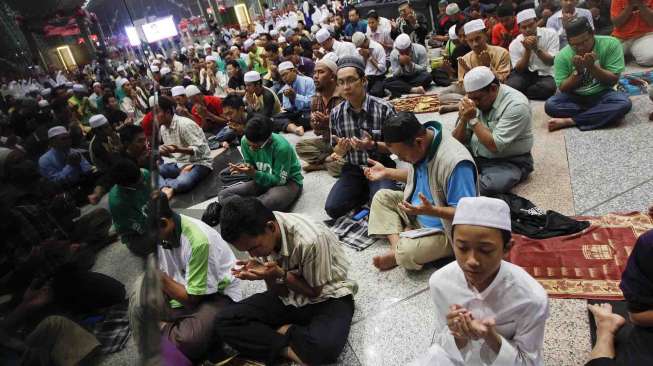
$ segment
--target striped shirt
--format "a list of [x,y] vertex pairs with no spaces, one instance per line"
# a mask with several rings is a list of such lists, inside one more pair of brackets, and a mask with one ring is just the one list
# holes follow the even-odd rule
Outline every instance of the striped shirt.
[[274,211],[274,214],[281,230],[282,242],[280,251],[265,258],[257,258],[262,262],[276,261],[282,268],[304,279],[309,286],[314,287],[323,286],[319,297],[311,298],[295,292],[290,289],[288,295],[280,297],[284,304],[300,307],[310,304],[319,303],[331,298],[339,298],[355,294],[357,290],[357,285],[355,281],[347,279],[347,273],[349,265],[341,245],[337,237],[325,225],[313,221],[305,216],[291,213],[283,213]]
[[193,155],[189,155],[178,153],[171,154],[175,162],[182,165],[190,164],[203,165],[212,169],[212,159],[210,155],[210,150],[206,136],[200,127],[193,120],[175,114],[169,126],[161,125],[160,130],[161,139],[165,145],[176,145],[180,147],[187,147],[193,150]]
[[[382,125],[384,120],[396,113],[394,107],[388,102],[382,99],[366,94],[362,107],[360,112],[356,113],[351,105],[349,101],[342,102],[331,111],[330,120],[330,128],[332,136],[351,138],[356,137],[363,138],[362,130],[368,132],[375,141],[382,141]],[[354,150],[352,148],[345,156],[346,162],[353,165],[364,166],[366,167],[368,158],[372,158],[378,160],[378,152]],[[331,139],[331,146],[337,145],[335,139]]]

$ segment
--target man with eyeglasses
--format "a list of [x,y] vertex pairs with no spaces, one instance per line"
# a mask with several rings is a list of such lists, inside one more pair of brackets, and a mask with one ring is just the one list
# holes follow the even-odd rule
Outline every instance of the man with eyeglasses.
[[463,82],[466,93],[459,106],[459,122],[451,134],[469,149],[477,165],[479,175],[478,179],[481,196],[490,196],[509,192],[516,185],[525,179],[533,170],[533,162],[531,151],[533,144],[533,136],[531,126],[531,110],[528,99],[520,92],[500,82],[490,68],[483,66],[472,68],[465,76]]
[[593,29],[586,18],[578,18],[569,22],[565,28],[569,43],[555,58],[554,63],[555,80],[560,92],[548,99],[545,104],[545,112],[552,117],[547,124],[550,131],[576,126],[583,131],[604,127],[619,121],[631,110],[632,103],[626,94],[616,91],[612,88],[619,80],[619,76],[625,69],[624,55],[622,46],[619,40],[610,36],[595,36]]
[[392,93],[393,97],[399,97],[403,94],[413,93],[416,94],[424,94],[433,80],[430,71],[429,59],[425,47],[416,43],[412,43],[409,36],[405,34],[401,34],[394,40],[394,49],[390,55],[390,63],[393,76],[385,82],[385,87]]
[[331,190],[326,201],[325,210],[329,216],[335,219],[368,202],[380,188],[397,189],[394,181],[386,179],[377,181],[368,181],[364,172],[368,169],[368,158],[380,162],[387,167],[395,167],[395,163],[390,158],[390,152],[383,141],[382,128],[383,121],[396,112],[390,103],[366,93],[365,65],[361,56],[345,56],[338,59],[337,82],[342,96],[345,100],[331,111],[330,122],[331,143],[337,156],[345,161],[340,177]]
[[255,115],[247,122],[241,142],[241,152],[245,163],[237,164],[229,164],[229,168],[232,174],[246,174],[251,180],[241,184],[233,185],[219,192],[219,201],[221,205],[231,196],[256,196],[269,210],[286,212],[301,194],[303,179],[300,163],[295,151],[288,141],[282,136],[272,132],[272,126],[268,117],[261,115]]

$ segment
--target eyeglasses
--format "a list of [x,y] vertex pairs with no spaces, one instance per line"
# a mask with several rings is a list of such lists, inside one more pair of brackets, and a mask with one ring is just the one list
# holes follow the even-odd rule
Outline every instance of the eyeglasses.
[[337,85],[340,86],[352,86],[357,82],[361,80],[360,78],[351,78],[349,79],[338,79],[337,81]]

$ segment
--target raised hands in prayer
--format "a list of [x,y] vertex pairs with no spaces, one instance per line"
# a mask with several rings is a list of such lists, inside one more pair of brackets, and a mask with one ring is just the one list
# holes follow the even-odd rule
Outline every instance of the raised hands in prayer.
[[526,36],[522,41],[522,45],[523,45],[525,49],[529,50],[534,51],[537,49],[537,37],[535,36]]
[[450,310],[446,317],[448,327],[454,337],[459,348],[463,348],[469,340],[477,340],[482,339],[494,346],[500,346],[501,340],[500,336],[497,334],[495,320],[491,318],[485,319],[475,319],[470,311],[457,304],[454,304],[449,307]]
[[81,154],[77,153],[79,152],[70,152],[66,159],[67,164],[71,165],[72,166],[79,167],[81,163]]
[[293,99],[295,98],[296,94],[296,93],[293,88],[288,88],[283,91],[283,95],[287,97],[292,100]]
[[470,67],[466,62],[463,57],[458,57],[457,59],[459,68],[462,68],[464,73],[468,72],[471,68]]
[[465,121],[469,121],[477,116],[477,112],[475,102],[467,97],[463,97],[459,105],[459,115],[461,120]]
[[400,65],[406,66],[411,64],[412,60],[410,56],[411,55],[400,55],[399,57],[399,61]]
[[421,202],[419,205],[414,205],[406,201],[400,202],[398,205],[398,207],[409,215],[424,215],[435,216],[436,206],[431,203],[424,194],[420,192],[418,196]]
[[242,163],[238,164],[235,164],[229,163],[229,168],[230,172],[232,175],[239,174],[244,174],[248,176],[253,177],[254,176],[256,172],[256,168],[253,166],[249,164]]
[[315,130],[323,130],[328,127],[329,120],[329,116],[324,113],[319,111],[316,111],[311,113],[311,127]]
[[335,136],[332,137],[336,139],[337,139],[336,145],[334,148],[334,154],[338,156],[338,158],[342,157],[349,152],[349,151],[352,147],[351,145],[351,141],[347,138],[339,138]]
[[372,159],[368,159],[368,164],[372,166],[364,168],[364,174],[366,178],[370,181],[378,181],[386,179],[386,170],[385,166],[381,163]]
[[371,136],[368,132],[363,130],[362,133],[362,138],[355,137],[351,138],[350,139],[351,146],[356,150],[369,150],[373,148],[374,146],[374,141]]
[[491,65],[491,60],[490,55],[487,51],[486,49],[479,54],[479,61],[482,66],[490,67]]
[[240,266],[231,270],[232,273],[237,279],[253,281],[258,280],[271,280],[282,277],[284,273],[283,269],[280,268],[276,262],[271,262],[261,263],[254,259],[247,260],[237,260],[236,265]]

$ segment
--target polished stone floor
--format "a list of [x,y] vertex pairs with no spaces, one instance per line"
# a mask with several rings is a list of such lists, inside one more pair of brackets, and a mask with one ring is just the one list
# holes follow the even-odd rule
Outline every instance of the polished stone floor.
[[[546,129],[547,117],[544,113],[543,102],[532,102],[533,118],[535,171],[527,181],[515,189],[515,193],[530,199],[541,207],[570,215],[579,214],[601,214],[613,211],[642,210],[653,201],[653,123],[648,121],[648,114],[653,108],[648,96],[632,97],[634,108],[619,126],[599,131],[582,132],[572,129],[550,133]],[[387,249],[387,243],[380,241],[360,253],[345,247],[351,263],[350,277],[359,282],[359,292],[356,297],[356,310],[347,346],[339,360],[339,365],[363,365],[367,366],[404,365],[429,346],[433,336],[433,307],[427,291],[428,278],[436,267],[413,273],[400,269],[380,273],[371,265],[371,257]],[[583,365],[591,348],[586,301],[550,299],[550,316],[546,326],[544,353],[545,364],[553,366]],[[128,287],[141,270],[141,263],[119,243],[115,243],[100,254],[96,264],[96,270],[116,277]],[[322,206],[334,180],[324,172],[305,174],[304,192],[293,210],[322,221],[327,218]],[[134,365],[136,358],[136,351],[131,340],[126,349],[103,359],[102,365]],[[457,112],[442,116],[438,114],[418,115],[421,121],[438,120],[451,127],[457,116]],[[187,214],[199,217],[210,200],[183,211]],[[250,283],[245,290],[248,295],[264,289],[261,283]],[[293,144],[299,139],[295,136],[287,136]],[[628,71],[637,71],[631,66]]]

